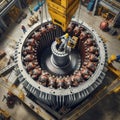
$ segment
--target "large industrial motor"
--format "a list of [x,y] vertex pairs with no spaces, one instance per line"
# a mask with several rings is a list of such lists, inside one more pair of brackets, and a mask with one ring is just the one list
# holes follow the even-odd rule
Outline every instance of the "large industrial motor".
[[[86,23],[80,23],[73,21],[69,24],[66,32],[63,32],[61,28],[49,21],[42,24],[37,23],[31,28],[27,32],[24,36],[19,39],[15,53],[15,62],[17,63],[20,74],[19,79],[23,84],[24,88],[30,93],[35,96],[37,100],[48,105],[56,108],[60,108],[63,106],[68,107],[72,107],[78,104],[96,89],[102,82],[105,76],[104,68],[106,64],[107,54],[105,45],[101,39],[93,29],[89,27]],[[74,47],[73,41],[67,41],[67,49],[64,44],[58,45],[60,43],[59,38],[63,39],[64,43],[64,37],[67,32],[70,38],[77,38],[77,40]]]

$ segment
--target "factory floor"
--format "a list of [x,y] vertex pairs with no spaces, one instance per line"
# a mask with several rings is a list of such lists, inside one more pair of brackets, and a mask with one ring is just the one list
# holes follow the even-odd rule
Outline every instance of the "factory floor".
[[[94,119],[101,120],[120,120],[120,95],[119,93],[117,94],[113,94],[106,97],[96,105],[90,110],[82,116],[79,120],[96,120]],[[23,25],[28,29],[32,29],[27,26],[28,17],[29,19],[30,15],[30,14],[28,9],[23,10],[27,13],[27,18],[23,19],[21,23],[19,24],[15,23],[10,25],[8,29],[2,36],[0,39],[0,50],[4,50],[7,54],[5,59],[2,62],[0,59],[0,69],[2,69],[8,63],[10,56],[14,54],[14,50],[16,43],[20,37],[24,35],[23,31],[21,29],[21,25]],[[108,51],[108,57],[112,54],[116,54],[116,55],[120,54],[120,40],[117,39],[117,36],[111,36],[108,32],[104,32],[99,29],[100,22],[104,20],[104,19],[99,16],[92,16],[91,13],[88,12],[85,7],[82,6],[80,14],[80,19],[85,22],[94,29],[95,29],[97,33],[103,37],[106,42],[107,47]],[[17,103],[13,109],[9,109],[5,103],[6,103],[5,99],[3,102],[3,96],[6,95],[7,88],[3,85],[2,81],[0,81],[0,108],[1,108],[7,111],[12,115],[15,120],[41,120],[41,118],[40,118],[34,113],[25,106],[22,104]],[[120,70],[120,67],[118,63],[117,66]],[[32,6],[33,8],[34,6],[35,2]],[[120,35],[120,30],[119,33]],[[39,20],[38,22],[40,22]],[[45,17],[44,18],[45,20]]]

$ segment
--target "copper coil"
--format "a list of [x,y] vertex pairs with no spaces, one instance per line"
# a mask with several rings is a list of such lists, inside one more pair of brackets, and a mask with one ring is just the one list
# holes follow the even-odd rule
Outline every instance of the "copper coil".
[[90,77],[90,75],[83,75],[84,80],[88,80]]
[[40,40],[41,35],[42,36],[41,32],[36,32],[32,35],[32,39],[33,38],[36,40]]
[[54,25],[50,23],[47,25],[47,30],[49,31],[55,29]]
[[73,31],[75,35],[78,35],[80,31],[80,28],[77,26],[76,26]]
[[75,75],[78,77],[80,78],[78,79],[77,79],[79,83],[84,81],[84,79],[83,79],[81,71],[79,69],[78,73],[77,71]]
[[85,49],[86,54],[87,53],[92,53],[94,54],[99,51],[98,50],[95,46],[86,46]]
[[63,88],[64,86],[64,79],[61,77],[60,77],[56,79],[57,88]]
[[40,27],[42,28],[38,30],[42,33],[40,34],[45,34],[47,31],[48,30],[44,27]]
[[88,59],[87,59],[83,62],[83,66],[86,66],[88,63]]
[[31,79],[37,80],[38,78],[39,77],[35,74],[34,74],[30,76],[33,78]]
[[82,68],[81,71],[82,76],[84,79],[85,80],[89,79],[92,74],[93,73],[86,68]]
[[47,86],[48,82],[48,76],[46,75],[41,75],[38,80],[40,83],[41,84],[44,86]]
[[87,33],[87,38],[92,38],[92,37],[91,33]]
[[94,45],[95,41],[93,39],[89,38],[87,38],[87,39],[84,43],[84,45],[89,46]]
[[35,59],[34,55],[30,54],[28,54],[24,57],[24,61],[29,62],[33,61]]
[[74,28],[74,24],[72,22],[68,25],[67,30],[68,33],[72,32],[73,28]]
[[79,29],[80,27],[80,31],[84,31],[86,29],[84,27],[80,26]]
[[26,68],[28,72],[36,67],[36,66],[33,62],[29,62],[27,63],[26,64]]
[[89,59],[91,60],[89,61],[95,62],[99,61],[98,60],[97,56],[94,54],[90,54]]
[[36,52],[34,48],[31,46],[26,46],[28,47],[24,47],[24,51],[28,53],[26,54],[30,54]]
[[41,76],[40,75],[42,74],[42,70],[39,68],[35,68],[32,73],[33,73],[33,75]]
[[84,62],[88,61],[90,56],[90,53],[86,52],[85,52]]
[[92,62],[88,62],[87,66],[85,66],[93,72],[95,71],[96,67],[96,65]]
[[89,51],[90,53],[94,53],[99,50],[94,46],[90,46],[92,47],[89,47]]
[[36,46],[36,42],[34,38],[29,38],[31,39],[28,39],[26,44],[27,46],[31,46],[35,47]]
[[55,87],[56,83],[56,81],[55,77],[49,77],[48,84],[48,86]]
[[83,32],[83,30],[80,34],[79,38],[81,39],[79,40],[82,40],[87,37],[86,32]]
[[91,75],[92,73],[87,67],[87,66],[90,61],[87,61],[89,62],[85,62],[87,63],[82,65],[80,70],[81,72],[81,77],[83,74],[84,72],[84,76],[86,74],[87,76],[87,74]]
[[36,65],[36,68],[39,68],[39,64],[37,60],[38,59],[34,59],[34,65]]
[[71,77],[67,76],[64,80],[64,81],[65,88],[67,88],[71,86],[72,85],[72,81]]
[[31,70],[28,72],[31,77],[33,72],[33,71]]
[[26,50],[23,50],[22,52],[22,56],[25,57],[27,54]]
[[80,75],[76,74],[74,76],[74,80],[78,82],[79,84],[81,77],[81,75],[79,74]]
[[78,82],[80,78],[78,77],[80,76],[74,75],[72,76],[71,77],[72,81],[72,85],[73,87],[77,87],[79,84],[79,82]]
[[99,55],[99,53],[98,49],[95,53],[95,54],[98,58]]
[[42,70],[42,75],[49,76],[49,73],[46,71]]

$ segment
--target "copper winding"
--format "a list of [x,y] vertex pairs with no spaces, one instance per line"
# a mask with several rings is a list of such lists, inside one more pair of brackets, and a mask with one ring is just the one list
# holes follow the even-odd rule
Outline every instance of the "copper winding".
[[60,88],[64,88],[65,89],[69,87],[76,87],[83,82],[89,79],[90,77],[96,69],[98,62],[99,51],[98,49],[95,41],[90,33],[86,32],[85,28],[74,25],[76,24],[70,23],[68,27],[67,32],[74,35],[79,36],[79,41],[82,41],[78,45],[82,46],[83,49],[82,50],[83,62],[81,67],[78,71],[74,73],[70,76],[69,75],[65,77],[59,76],[53,76],[49,73],[44,72],[39,65],[38,61],[37,60],[37,51],[36,47],[40,44],[40,38],[46,33],[50,31],[55,30],[55,25],[54,25],[51,23],[41,27],[39,30],[40,31],[35,31],[34,34],[32,34],[30,38],[26,40],[26,42],[23,48],[22,54],[23,56],[23,64],[24,64],[27,71],[35,81],[36,81],[40,84],[46,87]]

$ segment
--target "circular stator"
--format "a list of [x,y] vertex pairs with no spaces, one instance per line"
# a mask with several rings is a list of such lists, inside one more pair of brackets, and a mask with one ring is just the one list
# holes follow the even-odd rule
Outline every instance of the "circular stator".
[[103,80],[105,75],[104,70],[106,63],[107,55],[106,46],[96,32],[85,23],[80,24],[80,23],[73,21],[69,24],[66,32],[63,32],[61,28],[49,21],[42,24],[42,25],[38,23],[33,26],[23,37],[24,38],[19,39],[15,53],[15,62],[17,63],[20,73],[19,80],[24,81],[23,84],[26,90],[33,94],[39,101],[44,103],[50,106],[54,106],[58,108],[63,106],[68,107],[72,107],[79,103],[92,92],[101,84]]

